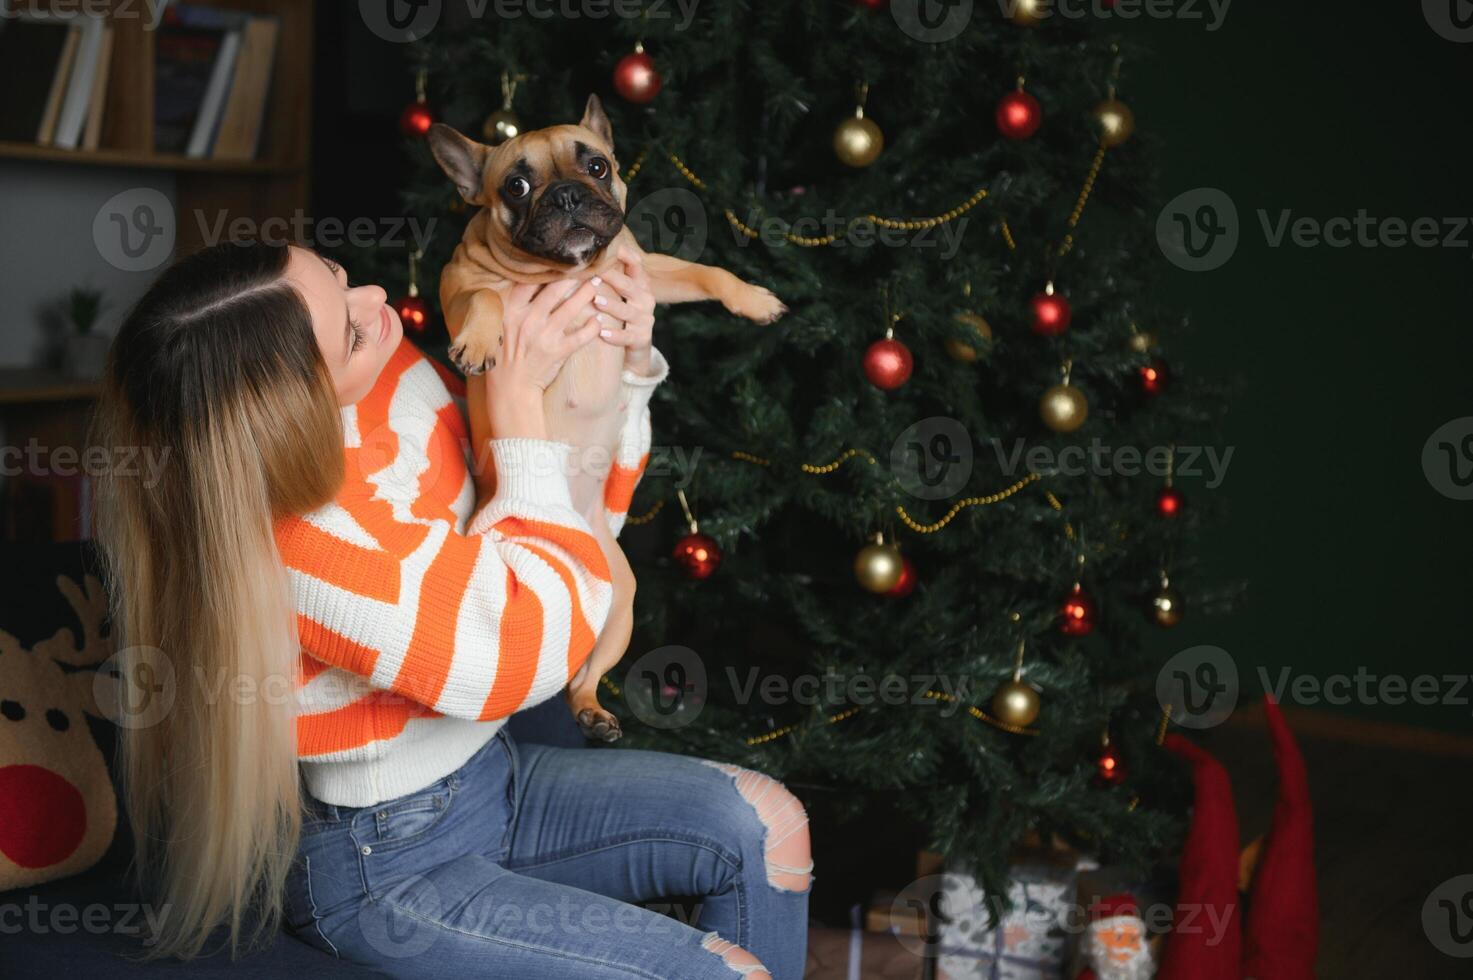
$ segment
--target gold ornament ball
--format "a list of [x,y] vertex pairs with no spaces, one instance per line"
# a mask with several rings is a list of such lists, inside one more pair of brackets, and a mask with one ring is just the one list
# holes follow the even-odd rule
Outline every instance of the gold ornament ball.
[[833,139],[834,150],[841,162],[852,167],[864,167],[870,165],[881,153],[884,143],[883,135],[877,124],[869,118],[856,116],[846,119],[836,128]]
[[1040,712],[1040,698],[1038,692],[1031,686],[1019,680],[1010,680],[999,687],[992,701],[993,714],[999,720],[1010,725],[1021,727],[1030,726],[1037,718]]
[[854,571],[856,578],[861,586],[872,593],[881,594],[888,592],[896,586],[900,580],[903,570],[903,560],[897,548],[888,544],[869,544],[860,550],[855,560]]
[[1045,425],[1050,429],[1059,433],[1070,433],[1082,426],[1088,416],[1088,403],[1083,393],[1075,387],[1065,384],[1056,384],[1045,391],[1040,402],[1040,415]]
[[1173,589],[1163,586],[1152,599],[1152,612],[1155,622],[1162,627],[1173,627],[1181,621],[1183,612],[1181,599]]
[[488,116],[483,125],[483,136],[489,145],[498,145],[518,135],[521,131],[521,122],[514,112],[509,109],[500,109]]
[[1132,333],[1129,339],[1129,346],[1132,351],[1144,354],[1158,346],[1158,340],[1155,334],[1151,332],[1142,331]]
[[[991,343],[993,336],[992,329],[985,319],[977,314],[969,312],[958,313],[954,318],[956,322],[972,329],[979,337],[983,347]],[[979,348],[957,338],[948,338],[943,342],[947,353],[955,360],[967,363],[975,362],[979,356]]]
[[1015,0],[1010,18],[1015,25],[1026,27],[1035,26],[1050,14],[1050,0]]
[[1093,114],[1100,134],[1100,143],[1106,147],[1115,147],[1125,142],[1133,132],[1135,123],[1132,111],[1122,102],[1116,99],[1109,99],[1094,106]]

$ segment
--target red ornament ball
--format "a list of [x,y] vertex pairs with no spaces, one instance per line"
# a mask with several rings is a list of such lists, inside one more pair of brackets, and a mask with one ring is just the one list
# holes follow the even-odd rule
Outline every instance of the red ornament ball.
[[1142,391],[1148,395],[1157,395],[1164,390],[1168,382],[1168,374],[1166,366],[1162,361],[1157,360],[1143,366],[1139,370],[1139,378]]
[[908,558],[902,557],[902,568],[899,580],[885,595],[892,598],[903,598],[913,593],[916,583],[916,574],[914,566]]
[[401,130],[405,136],[412,138],[423,138],[427,133],[435,121],[427,103],[421,102],[411,103],[402,113],[399,122]]
[[662,88],[662,80],[653,60],[648,54],[642,51],[637,51],[623,57],[616,66],[613,77],[613,84],[619,95],[627,101],[638,104],[646,104],[653,100]]
[[1093,601],[1082,589],[1080,585],[1076,584],[1060,606],[1060,632],[1066,635],[1077,636],[1087,635],[1092,632],[1095,626],[1096,609]]
[[1164,518],[1174,518],[1179,515],[1185,504],[1184,498],[1180,491],[1173,487],[1164,487],[1158,493],[1156,499],[1156,508],[1159,515]]
[[1031,95],[1019,89],[1007,94],[1000,99],[996,109],[996,122],[999,132],[1008,139],[1021,140],[1032,136],[1042,124],[1042,111],[1040,103]]
[[716,541],[708,535],[693,532],[682,537],[677,543],[672,556],[688,577],[697,580],[708,579],[718,568],[722,555]]
[[864,373],[871,383],[884,390],[892,390],[901,386],[910,378],[913,368],[913,358],[908,348],[901,342],[892,338],[885,338],[875,342],[866,350],[863,361]]
[[1104,744],[1095,758],[1096,768],[1096,779],[1101,785],[1112,786],[1123,784],[1128,774],[1127,767],[1117,747],[1112,744]]
[[394,307],[405,329],[416,332],[422,332],[428,327],[430,316],[430,309],[424,298],[420,296],[404,296],[395,303]]
[[1037,294],[1030,301],[1031,328],[1036,333],[1043,336],[1059,336],[1067,330],[1072,319],[1072,309],[1066,298],[1060,294],[1045,291]]

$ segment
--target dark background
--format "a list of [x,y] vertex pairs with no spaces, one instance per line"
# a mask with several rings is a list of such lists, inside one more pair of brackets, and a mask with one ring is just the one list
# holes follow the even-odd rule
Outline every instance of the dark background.
[[[1420,465],[1423,443],[1445,421],[1473,414],[1473,339],[1467,314],[1473,299],[1473,228],[1453,247],[1271,247],[1259,211],[1275,224],[1282,210],[1322,220],[1364,211],[1377,218],[1473,218],[1467,161],[1473,122],[1473,48],[1440,38],[1417,5],[1236,4],[1213,31],[1205,19],[1101,17],[1100,28],[1147,40],[1155,56],[1125,66],[1119,95],[1135,110],[1139,135],[1159,146],[1159,202],[1198,186],[1225,190],[1238,210],[1241,239],[1232,260],[1212,272],[1189,273],[1161,263],[1165,304],[1191,313],[1191,326],[1155,325],[1172,365],[1234,386],[1222,438],[1234,451],[1226,481],[1214,491],[1191,479],[1179,484],[1192,501],[1216,495],[1223,513],[1204,541],[1204,563],[1220,583],[1246,582],[1242,599],[1229,611],[1210,616],[1193,608],[1180,628],[1154,637],[1163,657],[1199,642],[1225,647],[1239,663],[1245,700],[1259,691],[1259,665],[1275,680],[1285,668],[1323,680],[1331,674],[1413,675],[1468,671],[1473,503],[1449,500],[1430,487]],[[363,27],[355,4],[320,2],[312,212],[315,216],[396,215],[409,168],[396,120],[414,93],[403,49],[377,39]],[[1449,731],[1473,729],[1473,689],[1443,688],[1466,703],[1430,706],[1360,703],[1312,706]],[[989,3],[977,4],[977,29],[1009,29]],[[1176,8],[1206,14],[1203,2]]]

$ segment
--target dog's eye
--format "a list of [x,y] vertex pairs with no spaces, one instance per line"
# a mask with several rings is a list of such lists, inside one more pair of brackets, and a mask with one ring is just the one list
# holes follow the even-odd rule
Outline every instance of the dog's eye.
[[516,199],[524,197],[530,192],[531,186],[529,182],[524,178],[519,176],[511,177],[505,184],[504,189],[506,196]]
[[595,157],[589,162],[588,169],[589,174],[597,179],[602,179],[609,175],[610,169],[608,161],[600,157]]

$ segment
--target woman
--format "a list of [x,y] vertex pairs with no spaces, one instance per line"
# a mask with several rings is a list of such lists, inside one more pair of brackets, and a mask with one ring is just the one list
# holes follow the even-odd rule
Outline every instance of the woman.
[[[131,313],[112,348],[100,416],[108,444],[171,447],[170,464],[155,484],[113,474],[100,487],[99,535],[110,569],[117,623],[139,676],[174,678],[173,704],[156,725],[124,729],[125,785],[141,874],[167,916],[155,954],[196,956],[219,926],[233,952],[280,923],[321,950],[401,977],[652,978],[801,977],[811,865],[805,812],[782,784],[751,771],[664,753],[517,745],[505,728],[506,717],[557,694],[585,662],[610,605],[609,567],[567,491],[570,446],[546,440],[541,397],[567,356],[587,342],[624,346],[627,410],[606,515],[616,532],[649,452],[648,398],[667,366],[650,342],[654,302],[633,254],[602,281],[518,288],[507,304],[503,353],[484,377],[498,484],[494,498],[475,507],[465,422],[436,367],[407,342],[381,287],[352,285],[337,265],[305,248],[224,244],[170,267]],[[699,929],[629,903],[700,895]]]

